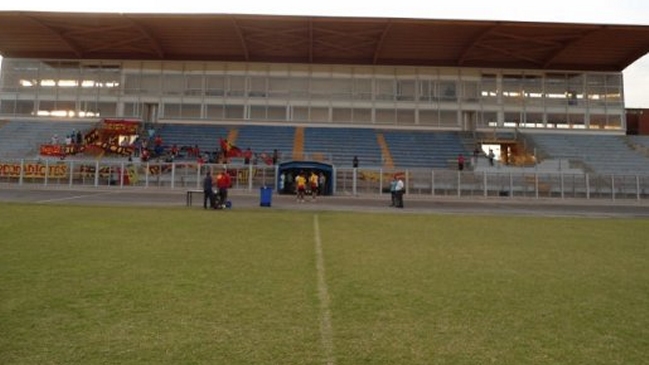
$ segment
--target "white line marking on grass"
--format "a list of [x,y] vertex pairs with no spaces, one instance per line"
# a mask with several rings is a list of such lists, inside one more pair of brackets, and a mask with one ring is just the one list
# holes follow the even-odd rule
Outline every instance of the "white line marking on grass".
[[319,228],[318,214],[314,215],[314,233],[316,260],[316,264],[318,280],[318,291],[320,302],[320,307],[321,323],[320,330],[321,340],[325,354],[326,365],[335,365],[333,342],[333,334],[329,304],[330,300],[326,283],[324,262],[322,246]]
[[97,193],[93,194],[77,195],[61,198],[49,199],[37,201],[37,203],[48,203],[64,201],[71,200],[81,199],[87,197],[91,197],[105,195],[113,194],[113,192],[108,192],[106,193]]

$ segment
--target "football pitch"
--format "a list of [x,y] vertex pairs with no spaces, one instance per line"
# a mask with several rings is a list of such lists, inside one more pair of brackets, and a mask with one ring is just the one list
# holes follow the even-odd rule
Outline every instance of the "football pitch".
[[215,212],[199,209],[26,204],[0,203],[0,364],[423,364],[645,364],[649,353],[649,225],[646,219],[622,219],[413,214],[245,209]]

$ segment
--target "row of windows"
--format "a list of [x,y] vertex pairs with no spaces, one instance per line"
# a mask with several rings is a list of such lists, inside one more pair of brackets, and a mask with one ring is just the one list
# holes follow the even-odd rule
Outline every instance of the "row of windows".
[[156,118],[179,119],[210,119],[390,124],[408,124],[458,127],[467,124],[478,126],[500,125],[545,127],[570,126],[609,128],[623,127],[622,73],[574,73],[435,68],[305,65],[285,65],[230,63],[134,62],[89,65],[82,62],[53,61],[47,63],[28,60],[4,59],[0,82],[0,113],[7,115],[114,116],[143,118],[147,116],[146,105],[155,105]]
[[1,90],[8,92],[26,92],[34,90],[43,95],[74,95],[121,96],[134,95],[152,97],[174,96],[188,98],[258,98],[288,100],[337,100],[413,102],[479,102],[489,104],[538,105],[622,105],[622,73],[560,73],[526,74],[526,70],[518,73],[497,73],[468,69],[455,69],[452,74],[445,69],[393,67],[393,74],[370,72],[363,73],[341,74],[305,73],[278,75],[243,68],[224,65],[220,72],[214,68],[209,71],[183,71],[183,67],[171,67],[167,70],[134,69],[115,67],[72,67],[67,63],[62,63],[60,67],[53,67],[56,63],[34,63],[15,60],[3,63]]
[[280,106],[229,104],[225,105],[205,104],[186,104],[170,102],[159,104],[132,102],[117,103],[105,102],[98,103],[88,102],[81,103],[58,101],[6,100],[0,100],[0,114],[4,115],[78,117],[129,117],[146,119],[153,109],[157,118],[192,120],[207,119],[212,120],[305,122],[347,124],[376,124],[387,125],[444,127],[469,129],[487,127],[560,128],[574,128],[623,129],[622,112],[608,114],[603,112],[593,113],[573,113],[553,111],[540,112],[536,111],[472,110],[387,108],[357,108],[314,106]]

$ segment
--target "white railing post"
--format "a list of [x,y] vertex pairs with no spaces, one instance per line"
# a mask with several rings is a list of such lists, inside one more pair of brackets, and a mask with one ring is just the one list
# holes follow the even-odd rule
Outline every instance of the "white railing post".
[[69,170],[69,187],[71,188],[73,185],[73,181],[74,165],[74,161],[69,161],[68,172]]
[[177,163],[173,162],[170,164],[172,165],[171,178],[170,186],[172,190],[174,189],[175,185],[175,180],[176,164]]
[[431,195],[434,196],[435,194],[435,173],[433,169],[431,169]]
[[95,171],[94,182],[94,186],[97,187],[99,186],[99,161],[95,161]]
[[486,198],[488,195],[487,178],[487,174],[485,169],[483,172],[483,196]]
[[24,159],[21,159],[20,167],[19,180],[19,185],[22,186],[24,181],[24,177],[25,163]]
[[46,186],[48,185],[49,171],[49,160],[45,160],[45,171],[44,182],[44,186]]

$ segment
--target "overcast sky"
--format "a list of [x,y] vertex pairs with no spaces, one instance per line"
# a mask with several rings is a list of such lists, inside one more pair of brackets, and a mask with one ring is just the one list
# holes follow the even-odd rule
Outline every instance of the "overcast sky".
[[[353,1],[349,0],[303,1],[270,0],[260,1],[220,0],[181,1],[167,0],[120,0],[98,1],[66,0],[17,0],[4,2],[0,6],[0,10],[52,11],[77,12],[206,13],[258,14],[271,15],[307,15],[416,18],[471,20],[497,20],[621,24],[649,25],[649,0],[594,0],[584,1],[548,0],[534,2],[505,0],[472,1],[468,0],[447,0],[443,1],[429,0]],[[623,71],[624,75],[626,106],[630,108],[649,108],[649,54],[640,59]]]

